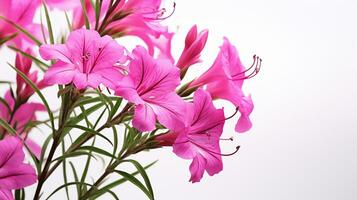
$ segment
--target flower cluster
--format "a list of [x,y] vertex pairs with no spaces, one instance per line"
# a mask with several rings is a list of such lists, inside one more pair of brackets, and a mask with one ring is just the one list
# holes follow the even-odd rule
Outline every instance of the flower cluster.
[[[190,82],[183,81],[186,74],[194,71],[191,67],[201,62],[201,54],[205,47],[209,34],[208,30],[198,31],[196,24],[188,31],[181,55],[175,59],[171,53],[171,40],[175,34],[160,22],[172,15],[177,7],[174,2],[170,12],[161,7],[161,0],[140,1],[136,0],[45,0],[5,0],[0,7],[0,48],[9,47],[17,53],[14,65],[9,60],[9,65],[17,72],[16,83],[5,81],[0,83],[11,85],[0,102],[0,199],[13,199],[12,189],[19,196],[24,196],[24,187],[37,182],[34,200],[40,199],[44,183],[60,165],[66,165],[66,160],[76,156],[89,155],[84,174],[88,171],[92,154],[112,158],[101,177],[87,188],[78,184],[78,199],[96,198],[107,192],[113,194],[107,187],[99,188],[105,178],[112,173],[116,173],[138,186],[151,199],[155,199],[144,168],[137,161],[126,159],[131,155],[147,150],[163,147],[172,147],[175,154],[183,159],[192,160],[189,170],[191,174],[190,182],[200,182],[205,172],[211,176],[223,170],[222,156],[229,156],[235,154],[239,148],[228,154],[222,153],[220,147],[221,138],[225,122],[238,114],[235,131],[242,134],[252,128],[250,116],[254,106],[251,96],[243,93],[243,83],[259,73],[261,65],[261,58],[254,56],[254,63],[248,69],[241,63],[236,47],[225,37],[214,62],[208,70]],[[68,37],[62,36],[61,43],[55,43],[49,11],[70,13]],[[41,145],[27,136],[34,127],[42,129],[50,128],[51,135]],[[48,103],[43,88],[58,86],[58,96],[61,102],[59,108]],[[124,162],[132,163],[145,180],[145,185],[127,172],[115,170]],[[117,38],[134,36],[143,41],[145,46],[138,45],[133,49],[125,48]],[[106,139],[113,147],[113,153],[95,147],[95,138]],[[214,100],[228,100],[237,109],[233,111],[215,107]],[[34,22],[34,14],[41,8],[45,10],[47,26]],[[24,163],[24,150],[34,159],[31,161],[37,170],[37,174],[32,166]],[[114,144],[102,131],[109,128],[113,130]],[[74,139],[68,134],[76,129],[84,131],[79,137]],[[48,113],[49,118],[41,121],[36,118],[37,112]],[[62,143],[62,156],[56,158],[55,152]],[[42,103],[32,103],[31,98],[36,95],[40,97]],[[104,109],[95,120],[90,118],[92,113]],[[119,137],[123,140],[122,150],[117,151]],[[34,65],[44,72],[42,76],[34,69]],[[120,127],[125,130],[123,136],[116,130]],[[86,184],[84,175],[81,184]],[[231,117],[226,113],[234,113]]]

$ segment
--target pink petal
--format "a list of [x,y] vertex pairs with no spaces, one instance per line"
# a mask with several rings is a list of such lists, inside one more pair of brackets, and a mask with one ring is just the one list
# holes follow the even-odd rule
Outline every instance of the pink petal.
[[132,122],[134,127],[140,131],[143,132],[147,131],[151,131],[155,129],[156,127],[155,125],[156,121],[156,117],[154,112],[151,107],[144,104],[142,104],[137,106],[136,106],[133,120]]
[[59,61],[50,67],[46,72],[44,78],[45,82],[49,85],[60,84],[67,84],[71,82],[72,82],[73,79],[75,74],[75,66],[71,64],[67,64]]
[[14,200],[13,194],[12,194],[11,190],[5,189],[1,189],[0,187],[0,199],[3,200]]
[[57,44],[55,45],[42,45],[39,50],[41,57],[46,60],[57,59],[63,62],[67,63],[71,63],[71,54],[67,48],[67,46],[63,44]]
[[204,172],[206,164],[206,159],[203,157],[199,155],[193,159],[193,160],[190,166],[190,168],[191,176],[190,181],[194,183],[197,182],[198,182],[202,179]]
[[186,107],[186,103],[177,94],[173,92],[169,93],[169,94],[155,98],[146,101],[151,104],[151,106],[157,116],[158,121],[167,128],[171,130],[176,130],[183,126],[185,114],[187,109]]
[[37,178],[35,171],[32,166],[22,163],[24,158],[24,154],[22,150],[22,145],[20,140],[15,137],[8,137],[1,141],[0,142],[0,187],[6,189],[19,189],[32,184],[36,182]]
[[36,142],[29,138],[28,137],[25,141],[25,143],[33,154],[37,157],[36,158],[40,159],[42,149]]

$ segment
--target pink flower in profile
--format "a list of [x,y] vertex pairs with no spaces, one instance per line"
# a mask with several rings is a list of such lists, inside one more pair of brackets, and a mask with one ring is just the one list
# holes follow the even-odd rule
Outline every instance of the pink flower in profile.
[[79,89],[83,89],[89,87],[96,88],[101,84],[110,88],[115,88],[115,83],[123,77],[119,67],[115,66],[120,60],[124,59],[124,48],[118,44],[115,40],[108,36],[101,37],[96,31],[80,29],[75,31],[70,34],[66,43],[67,44],[47,45],[40,46],[40,54],[45,60],[56,59],[57,61],[45,74],[45,80],[48,85],[59,84],[66,84],[73,83]]
[[[30,130],[30,128],[26,126],[31,122],[36,121],[36,112],[45,111],[45,107],[41,104],[37,103],[25,103],[17,106],[12,96],[10,91],[7,91],[4,99],[7,103],[0,103],[0,118],[8,122],[16,131],[19,136],[24,139],[25,143],[34,154],[39,157],[41,153],[41,147],[28,137],[28,133]],[[4,132],[0,131],[0,135]],[[5,131],[5,135],[7,135],[6,133]],[[13,115],[10,114],[13,113]]]
[[[32,60],[29,58],[18,53],[16,57],[15,67],[25,74],[32,82],[36,84],[36,85],[39,89],[43,89],[46,86],[43,80],[39,80],[38,77],[38,71],[34,71],[32,72],[30,71],[32,66]],[[34,95],[34,91],[29,84],[26,83],[21,76],[17,75],[16,80],[17,86],[16,95],[17,93],[17,98],[21,101],[26,102],[30,96]],[[27,49],[25,52],[30,55],[32,55],[32,53],[31,49]]]
[[116,94],[135,104],[136,104],[133,122],[134,127],[141,131],[150,131],[155,129],[156,119],[164,126],[170,129],[175,129],[182,121],[186,106],[184,102],[175,92],[175,88],[180,84],[179,71],[169,60],[161,59],[153,59],[148,53],[145,48],[138,46],[133,51],[133,55],[134,57],[129,66],[129,75],[120,82],[116,90]]
[[176,65],[178,67],[181,69],[186,69],[192,65],[197,63],[200,62],[200,55],[206,44],[208,36],[208,30],[206,29],[202,31],[199,34],[197,31],[197,27],[198,26],[194,25],[187,34],[185,42],[185,46],[183,51]]
[[[162,46],[162,40],[158,40],[158,38],[163,37],[169,38],[164,42],[170,42],[171,37],[167,27],[160,24],[162,20],[168,18],[163,16],[166,12],[167,9],[161,8],[162,0],[148,0],[144,1],[138,0],[129,0],[127,1],[121,1],[116,9],[113,13],[120,13],[123,17],[119,20],[115,20],[107,27],[108,34],[115,33],[120,33],[123,35],[135,36],[139,38],[145,42],[148,48],[150,55],[154,55],[154,51],[158,46]],[[168,58],[172,58],[171,53],[166,51],[161,53],[166,53]],[[175,3],[174,8],[175,10]]]
[[[238,108],[241,115],[236,125],[235,130],[238,132],[244,132],[249,130],[252,126],[251,121],[249,117],[254,107],[252,100],[250,96],[245,96],[242,89],[243,84],[244,80],[254,77],[258,73],[260,69],[261,59],[254,57],[254,62],[251,68],[245,69],[239,58],[238,53],[235,47],[231,44],[227,38],[224,38],[224,42],[222,46],[221,45],[221,50],[211,68],[201,76],[195,80],[190,84],[190,87],[200,87],[206,85],[206,88],[213,98],[218,98],[227,100],[234,104]],[[248,75],[245,74],[253,69],[253,71]]]
[[[41,25],[33,23],[34,14],[40,2],[39,0],[2,0],[0,8],[0,16],[4,17],[8,20],[22,27],[33,35],[37,37],[37,38],[41,38]],[[0,40],[2,39],[18,33],[16,37],[11,40],[10,44],[15,44],[19,48],[24,50],[30,47],[34,44],[32,40],[28,38],[25,34],[19,33],[13,25],[9,23],[4,20],[0,19]]]
[[216,109],[213,104],[210,95],[205,90],[200,89],[195,92],[193,99],[193,104],[190,104],[188,108],[185,120],[186,124],[185,128],[183,128],[176,132],[170,133],[158,138],[159,141],[173,142],[173,152],[183,159],[191,159],[193,160],[190,166],[191,177],[190,181],[195,182],[199,182],[203,176],[205,170],[211,176],[220,172],[223,168],[220,146],[219,145],[220,139],[225,121],[223,109]]
[[33,184],[37,181],[37,176],[35,171],[31,165],[23,163],[24,159],[24,153],[22,149],[23,145],[19,139],[15,137],[8,137],[1,141],[0,142],[0,200],[14,200],[13,195],[11,190],[20,189]]

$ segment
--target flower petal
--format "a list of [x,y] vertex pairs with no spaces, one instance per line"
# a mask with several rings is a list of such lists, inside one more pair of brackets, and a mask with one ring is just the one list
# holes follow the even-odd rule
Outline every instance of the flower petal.
[[190,166],[190,170],[191,176],[190,181],[193,183],[198,182],[202,179],[204,172],[206,164],[206,159],[203,157],[199,155],[198,154],[193,160]]
[[67,84],[71,82],[72,82],[73,79],[75,74],[75,69],[74,65],[65,63],[59,61],[50,67],[46,72],[44,78],[45,83],[49,85],[60,84]]
[[3,200],[14,200],[13,194],[12,194],[11,190],[5,189],[1,189],[0,187],[0,199]]
[[156,127],[155,125],[156,121],[156,117],[154,112],[150,106],[143,104],[136,106],[133,120],[132,122],[134,127],[140,131],[143,132],[147,131],[151,131],[155,129]]

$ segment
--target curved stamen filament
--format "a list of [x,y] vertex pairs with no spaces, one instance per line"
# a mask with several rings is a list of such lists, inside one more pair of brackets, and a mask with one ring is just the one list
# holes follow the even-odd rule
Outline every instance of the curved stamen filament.
[[[258,74],[261,68],[262,60],[259,56],[254,55],[253,58],[253,62],[251,66],[247,69],[243,71],[238,73],[231,76],[233,81],[243,80],[252,78]],[[248,75],[246,75],[244,74],[252,70],[253,68],[253,71]]]

